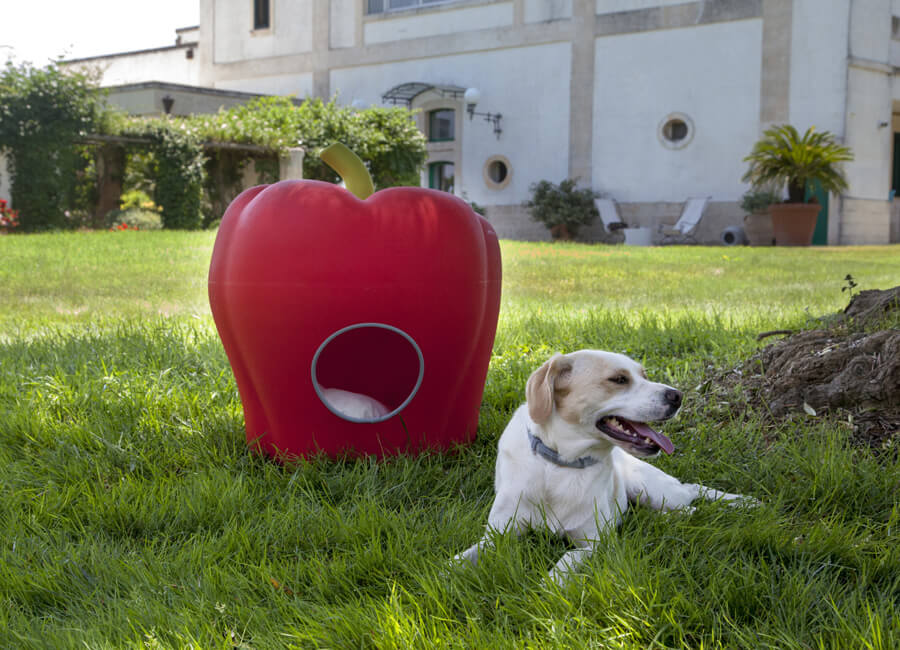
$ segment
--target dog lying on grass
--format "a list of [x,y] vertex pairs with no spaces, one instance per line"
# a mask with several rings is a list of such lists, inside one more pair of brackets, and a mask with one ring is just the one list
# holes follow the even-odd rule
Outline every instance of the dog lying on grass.
[[564,355],[556,354],[533,373],[526,384],[526,404],[517,409],[499,440],[495,480],[496,496],[490,512],[485,537],[455,558],[477,564],[479,553],[491,546],[491,532],[509,529],[519,534],[529,527],[547,526],[576,546],[565,554],[550,572],[550,579],[560,584],[589,557],[594,543],[605,533],[617,526],[630,503],[639,503],[664,511],[687,508],[697,498],[756,504],[754,499],[709,488],[696,484],[684,483],[638,458],[656,456],[661,450],[670,455],[675,448],[669,439],[645,423],[673,418],[681,406],[683,393],[669,386],[649,381],[641,365],[624,355],[601,351],[583,350]]

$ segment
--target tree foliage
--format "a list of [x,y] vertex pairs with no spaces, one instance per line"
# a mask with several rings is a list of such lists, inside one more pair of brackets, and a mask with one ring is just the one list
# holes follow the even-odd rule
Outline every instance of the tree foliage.
[[11,180],[11,192],[13,203],[20,215],[22,229],[34,231],[66,226],[66,211],[74,200],[80,160],[79,139],[97,129],[103,112],[101,96],[92,80],[82,73],[65,71],[54,65],[36,69],[27,62],[17,66],[8,61],[0,77],[0,149],[7,157]]
[[[315,98],[299,103],[284,97],[264,97],[208,115],[148,118],[129,117],[106,104],[94,81],[83,74],[62,69],[54,65],[39,69],[26,64],[18,67],[8,64],[0,80],[0,150],[9,155],[13,204],[19,211],[23,229],[34,230],[72,225],[64,216],[76,196],[76,182],[86,161],[82,144],[88,135],[126,136],[140,142],[123,146],[145,150],[143,170],[152,177],[141,182],[139,187],[152,192],[154,202],[162,209],[163,225],[168,228],[200,228],[222,216],[202,212],[221,212],[221,204],[232,192],[223,185],[240,183],[240,171],[251,155],[264,157],[266,153],[208,154],[220,143],[254,145],[268,151],[272,164],[291,147],[305,147],[304,177],[338,183],[340,178],[317,157],[321,149],[337,141],[343,142],[365,161],[377,187],[417,184],[427,155],[424,136],[418,131],[408,109],[375,107],[359,111]],[[207,168],[215,171],[211,180]]]
[[307,149],[304,165],[304,177],[331,182],[339,182],[337,174],[321,161],[318,155],[322,149],[335,142],[342,142],[366,163],[376,188],[381,188],[399,185],[418,185],[420,172],[427,157],[425,136],[416,128],[408,109],[397,107],[390,108],[374,107],[358,110],[337,106],[334,99],[327,103],[318,98],[307,100],[298,109],[300,120],[300,141]]
[[533,219],[543,224],[557,236],[564,238],[568,236],[575,237],[580,227],[592,224],[599,214],[593,200],[600,194],[588,188],[577,190],[577,179],[565,179],[557,185],[545,179],[531,185],[532,198],[524,204]]

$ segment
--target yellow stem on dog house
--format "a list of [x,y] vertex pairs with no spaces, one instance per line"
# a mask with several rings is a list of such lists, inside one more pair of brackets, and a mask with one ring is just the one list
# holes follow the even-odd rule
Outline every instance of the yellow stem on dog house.
[[349,191],[363,201],[375,192],[374,185],[370,174],[362,160],[344,144],[337,142],[321,151],[320,158],[342,178],[348,191]]

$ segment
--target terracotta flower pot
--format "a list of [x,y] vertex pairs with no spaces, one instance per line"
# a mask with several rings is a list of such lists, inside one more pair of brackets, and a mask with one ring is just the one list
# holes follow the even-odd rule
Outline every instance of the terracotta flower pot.
[[574,238],[568,228],[567,224],[561,223],[550,228],[551,235],[554,240],[567,241],[573,240]]
[[744,218],[744,229],[749,245],[754,246],[771,246],[774,242],[774,234],[772,224],[772,218],[768,210],[747,214]]
[[816,226],[817,218],[822,206],[817,203],[784,203],[771,205],[770,210],[775,241],[776,245],[783,246],[811,246],[814,231]]

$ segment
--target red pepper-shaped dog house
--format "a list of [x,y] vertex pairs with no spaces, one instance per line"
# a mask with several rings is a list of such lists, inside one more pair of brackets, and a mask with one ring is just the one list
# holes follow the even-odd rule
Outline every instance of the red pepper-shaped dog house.
[[[448,447],[473,439],[499,312],[501,277],[500,249],[493,228],[464,202],[448,193],[418,188],[389,188],[362,200],[338,185],[301,179],[248,189],[235,199],[225,213],[214,245],[209,276],[209,295],[213,316],[235,375],[244,410],[248,442],[274,457],[303,456],[322,451],[333,456],[344,452],[380,455]],[[329,395],[330,388],[365,395],[383,404],[387,413],[360,418],[336,408]],[[346,165],[329,160],[353,190]]]

